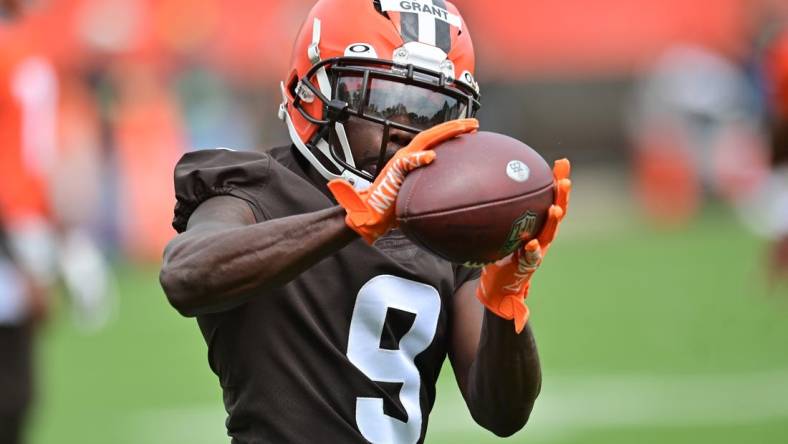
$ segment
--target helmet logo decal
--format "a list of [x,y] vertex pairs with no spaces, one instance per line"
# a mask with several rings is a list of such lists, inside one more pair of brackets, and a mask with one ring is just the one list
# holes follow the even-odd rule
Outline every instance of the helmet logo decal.
[[460,81],[464,83],[468,86],[472,88],[479,94],[479,86],[474,77],[469,71],[464,71],[458,79]]
[[382,11],[394,11],[400,13],[400,31],[403,39],[406,43],[415,41],[438,47],[448,54],[451,49],[451,26],[460,27],[462,23],[460,17],[449,12],[446,8],[445,0],[381,0]]
[[353,43],[347,47],[344,53],[345,57],[358,57],[379,58],[373,46],[366,43]]
[[367,52],[371,49],[368,45],[360,44],[356,44],[351,46],[347,49],[352,53],[362,53]]

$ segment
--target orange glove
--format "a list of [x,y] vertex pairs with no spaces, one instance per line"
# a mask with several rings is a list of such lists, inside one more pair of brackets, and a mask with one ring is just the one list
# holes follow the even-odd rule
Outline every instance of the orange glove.
[[560,223],[566,214],[571,186],[571,182],[569,178],[570,164],[566,158],[555,162],[553,171],[556,191],[554,204],[549,208],[547,221],[539,235],[510,255],[483,268],[477,291],[477,297],[489,310],[507,320],[515,320],[515,331],[519,334],[524,328],[529,316],[529,310],[525,303],[533,274],[538,268],[556,234]]
[[395,226],[395,205],[397,196],[405,177],[410,171],[430,163],[435,159],[435,152],[430,149],[443,142],[462,134],[476,131],[479,125],[477,119],[462,119],[443,123],[420,133],[405,147],[397,151],[385,166],[369,188],[360,192],[354,189],[352,185],[343,179],[336,179],[329,182],[327,186],[340,205],[347,211],[346,222],[348,226],[359,234],[364,240],[370,244]]

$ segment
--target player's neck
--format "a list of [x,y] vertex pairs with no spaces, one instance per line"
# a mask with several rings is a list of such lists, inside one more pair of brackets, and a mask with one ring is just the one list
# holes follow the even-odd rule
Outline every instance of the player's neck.
[[291,147],[294,156],[299,167],[309,182],[316,188],[328,197],[334,202],[336,201],[328,189],[327,185],[327,181],[294,147]]

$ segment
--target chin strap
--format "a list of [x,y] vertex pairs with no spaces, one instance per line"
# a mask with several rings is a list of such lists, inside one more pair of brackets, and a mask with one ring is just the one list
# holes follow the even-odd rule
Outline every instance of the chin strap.
[[[351,183],[355,189],[361,191],[367,189],[371,183],[367,180],[345,169],[334,160],[327,141],[321,138],[314,147],[326,157],[338,170],[343,171],[339,175],[332,172],[327,168],[323,164],[306,144],[302,141],[295,128],[291,118],[287,110],[287,105],[288,101],[285,87],[282,81],[280,87],[283,97],[283,101],[280,105],[278,115],[286,124],[290,138],[294,145],[298,150],[317,171],[320,175],[328,181],[338,179],[344,179]],[[349,143],[343,125],[337,123],[337,135],[344,152],[348,157],[350,165],[353,165],[353,159],[350,153]]]
[[336,135],[342,148],[344,157],[346,162],[352,167],[356,167],[348,138],[343,124],[337,121],[334,126]]
[[[287,110],[288,98],[284,83],[280,81],[280,87],[283,99],[278,112],[280,119],[285,121],[288,128],[289,135],[293,143],[299,151],[318,172],[324,178],[328,181],[338,179],[343,179],[348,181],[359,191],[367,189],[371,184],[368,180],[348,170],[335,160],[330,148],[329,142],[322,138],[318,140],[314,147],[329,160],[334,167],[342,173],[338,175],[332,172],[318,159],[312,151],[301,139]],[[356,167],[344,125],[339,122],[333,122],[334,128],[345,158],[345,162],[354,167]],[[313,24],[313,32],[312,41],[306,53],[313,65],[321,61],[319,46],[321,31],[321,22],[316,17]],[[332,90],[329,78],[325,67],[321,67],[316,74],[316,79],[321,93],[328,98],[332,98]]]

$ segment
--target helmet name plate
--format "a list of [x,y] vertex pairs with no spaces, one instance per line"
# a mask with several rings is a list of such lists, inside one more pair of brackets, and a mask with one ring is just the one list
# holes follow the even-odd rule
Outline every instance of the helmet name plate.
[[462,23],[461,18],[445,9],[434,5],[430,2],[414,0],[381,0],[381,9],[384,11],[390,11],[410,13],[416,13],[431,16],[438,20],[443,21],[461,29]]

